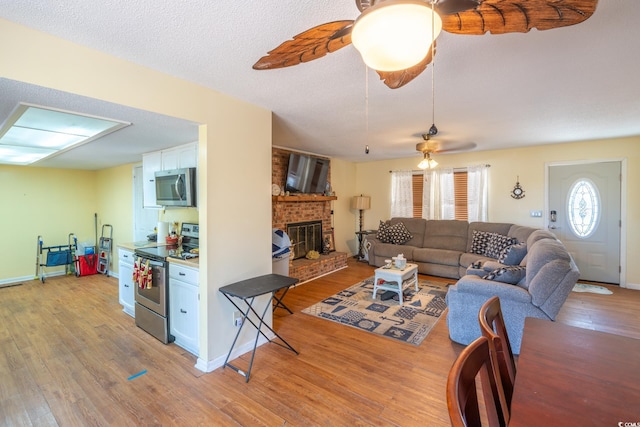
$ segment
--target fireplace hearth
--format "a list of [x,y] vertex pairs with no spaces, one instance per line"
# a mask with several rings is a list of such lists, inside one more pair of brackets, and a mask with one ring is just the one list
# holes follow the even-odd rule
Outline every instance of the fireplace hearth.
[[306,221],[287,224],[287,233],[292,243],[293,249],[293,259],[305,257],[308,252],[312,250],[322,253],[322,221]]

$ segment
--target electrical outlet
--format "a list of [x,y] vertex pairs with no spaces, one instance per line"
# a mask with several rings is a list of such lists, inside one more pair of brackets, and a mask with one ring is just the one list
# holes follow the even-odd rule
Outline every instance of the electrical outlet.
[[242,325],[243,319],[242,315],[241,314],[239,311],[234,311],[233,314],[233,324],[235,327],[239,327]]
[[532,217],[541,218],[542,216],[542,211],[540,210],[531,210],[530,212],[530,216]]

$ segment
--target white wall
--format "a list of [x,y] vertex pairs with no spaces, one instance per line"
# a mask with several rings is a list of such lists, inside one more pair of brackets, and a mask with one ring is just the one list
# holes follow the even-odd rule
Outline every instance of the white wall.
[[[270,188],[271,140],[271,112],[231,98],[208,88],[193,84],[82,46],[0,19],[0,57],[12,59],[0,61],[0,77],[20,81],[184,119],[202,124],[199,141],[200,189],[201,201],[199,215],[201,232],[200,283],[200,331],[201,364],[212,368],[225,355],[235,332],[231,319],[231,304],[221,299],[217,290],[228,283],[271,272],[271,205]],[[253,256],[246,256],[249,244]],[[131,198],[130,182],[126,197]]]
[[[536,227],[544,226],[543,218],[530,218],[530,210],[542,210],[544,206],[545,164],[551,162],[583,160],[627,159],[627,168],[626,208],[622,214],[627,226],[626,258],[624,262],[627,268],[626,275],[628,285],[640,285],[640,264],[634,260],[640,251],[640,197],[635,184],[640,182],[640,136],[617,139],[546,145],[504,150],[484,151],[434,156],[443,167],[464,167],[475,164],[490,164],[489,211],[489,221],[500,222],[509,222]],[[349,182],[336,184],[348,188],[352,195],[362,193],[372,197],[372,209],[365,212],[365,228],[377,229],[379,221],[390,217],[390,170],[416,170],[421,157],[417,154],[403,159],[361,163],[355,164],[355,175],[345,177]],[[355,225],[350,231],[343,229],[335,233],[345,239],[342,243],[354,252],[356,248],[350,235],[355,231]],[[523,199],[517,200],[509,197],[518,176],[526,195]],[[354,213],[340,204],[341,210],[336,212],[336,216],[350,218]],[[348,226],[341,223],[341,227]]]

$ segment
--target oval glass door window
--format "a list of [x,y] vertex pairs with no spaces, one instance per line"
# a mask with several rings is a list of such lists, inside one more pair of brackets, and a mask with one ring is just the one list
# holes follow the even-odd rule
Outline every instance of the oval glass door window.
[[568,195],[567,207],[568,221],[572,231],[577,237],[586,238],[590,236],[596,229],[600,220],[601,206],[600,196],[596,187],[589,179],[579,179],[572,185]]

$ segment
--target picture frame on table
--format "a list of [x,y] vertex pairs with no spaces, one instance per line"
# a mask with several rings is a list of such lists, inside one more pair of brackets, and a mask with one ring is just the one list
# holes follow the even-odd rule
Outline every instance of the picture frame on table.
[[335,251],[334,234],[334,230],[329,230],[331,231],[327,231],[323,232],[323,247],[324,251],[322,252],[331,252]]

